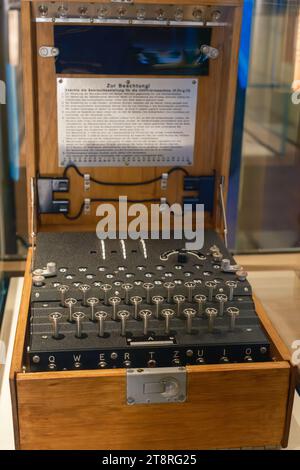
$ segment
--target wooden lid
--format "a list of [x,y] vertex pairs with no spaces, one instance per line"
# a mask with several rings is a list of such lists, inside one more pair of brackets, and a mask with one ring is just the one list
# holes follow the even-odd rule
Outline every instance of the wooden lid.
[[[215,186],[213,211],[205,214],[206,226],[221,231],[223,226],[223,219],[220,201],[220,184],[223,178],[226,199],[230,158],[235,96],[241,14],[241,0],[210,0],[205,2],[172,0],[163,2],[181,5],[189,4],[193,5],[226,7],[226,25],[212,28],[211,45],[219,50],[219,57],[215,60],[210,60],[208,75],[196,77],[198,84],[196,126],[194,156],[194,164],[185,168],[193,176],[204,176],[215,175]],[[33,2],[24,0],[22,5],[23,52],[25,99],[28,192],[30,196],[30,181],[38,175],[56,177],[63,175],[63,168],[58,166],[57,94],[57,78],[67,76],[56,74],[55,57],[47,58],[41,57],[38,53],[40,46],[54,46],[54,22],[33,22]],[[167,191],[162,194],[160,182],[141,186],[118,187],[112,186],[100,186],[92,183],[89,191],[83,192],[83,179],[70,169],[70,190],[68,194],[56,193],[55,198],[71,199],[70,215],[78,213],[84,198],[117,198],[121,195],[126,195],[130,199],[148,199],[166,197],[169,203],[182,203],[183,197],[194,193],[184,193],[184,172],[175,172],[170,175]],[[158,177],[172,167],[101,167],[85,168],[81,167],[80,172],[89,173],[92,178],[108,181],[127,182],[138,182]],[[90,215],[82,214],[77,220],[69,220],[62,214],[38,214],[35,207],[36,223],[35,231],[54,230],[58,231],[71,230],[94,230],[98,219],[95,212],[97,205],[92,203]],[[157,3],[153,0],[136,1],[136,3]],[[30,220],[30,233],[33,226]],[[167,81],[171,76],[164,77]]]

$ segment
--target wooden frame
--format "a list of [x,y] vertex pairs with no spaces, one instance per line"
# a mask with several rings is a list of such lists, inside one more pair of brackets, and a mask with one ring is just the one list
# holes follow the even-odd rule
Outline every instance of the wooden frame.
[[[125,369],[33,373],[26,371],[24,356],[28,328],[31,285],[31,249],[27,261],[23,293],[10,376],[15,426],[16,447],[21,449],[182,449],[269,446],[287,445],[294,390],[294,370],[290,364],[289,353],[258,302],[255,307],[272,344],[273,362],[192,366],[187,367],[188,390],[186,403],[161,405],[127,405],[125,398],[126,374]],[[207,0],[206,5],[233,6],[233,26],[228,30],[221,29],[214,39],[222,48],[220,62],[212,65],[212,71],[221,73],[200,80],[210,85],[210,89],[200,86],[198,118],[207,112],[210,122],[199,121],[205,128],[210,142],[202,143],[201,135],[197,141],[197,159],[191,174],[210,173],[215,170],[226,179],[228,174],[232,129],[242,2],[238,0]],[[37,58],[37,48],[45,41],[51,46],[51,26],[36,26],[31,20],[30,1],[22,0],[22,8],[24,68],[28,185],[38,171],[56,173],[55,107],[54,102],[53,63]],[[60,217],[48,216],[38,220],[37,230],[90,230],[94,223],[94,218],[80,220],[74,225],[66,224]],[[206,224],[220,231],[223,226],[217,191],[214,215],[206,219]],[[134,180],[157,174],[157,170],[131,169],[123,178]],[[123,177],[118,169],[109,169],[108,176],[115,179]],[[173,0],[164,3],[201,4],[198,0],[193,2]],[[182,195],[175,188],[172,194],[175,200]],[[203,151],[209,158],[201,160]],[[96,168],[91,174],[98,176]],[[198,147],[203,145],[204,150],[200,152]],[[157,193],[154,187],[151,197]],[[46,106],[47,114],[41,111]]]

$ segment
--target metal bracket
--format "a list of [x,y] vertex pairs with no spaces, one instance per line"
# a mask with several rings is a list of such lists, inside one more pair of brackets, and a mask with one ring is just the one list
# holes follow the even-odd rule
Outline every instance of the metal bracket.
[[89,198],[84,198],[84,213],[85,215],[90,214],[91,208],[91,199]]
[[243,268],[239,265],[238,264],[232,265],[230,264],[230,260],[228,259],[223,259],[221,263],[221,270],[224,272],[231,273],[235,273]]
[[57,275],[57,270],[56,263],[54,262],[49,262],[46,264],[48,265],[41,269],[38,268],[33,271],[33,276],[42,276],[45,278],[53,277]]
[[68,178],[55,178],[41,177],[37,179],[37,183],[38,209],[39,214],[62,213],[68,213],[69,207],[69,200],[58,199],[54,199],[54,193],[64,193],[69,191],[69,182]]
[[57,57],[59,54],[59,50],[57,47],[49,46],[41,46],[39,49],[39,56],[45,58],[50,58]]
[[161,190],[167,190],[168,182],[168,175],[169,177],[168,173],[163,173],[161,179]]
[[219,50],[211,46],[207,45],[202,45],[200,49],[200,52],[208,58],[210,59],[214,59],[218,58],[219,54]]
[[163,368],[127,369],[127,405],[142,404],[167,403],[185,402],[187,398],[187,390],[186,367],[171,367],[167,368]]
[[90,178],[90,174],[84,174],[84,191],[86,192],[90,190],[90,184],[91,186],[90,182],[91,182]]
[[204,204],[205,211],[212,213],[214,208],[214,203],[216,176],[214,173],[213,175],[203,176],[184,176],[184,191],[193,192],[199,193],[196,195],[183,197],[183,204],[187,204],[192,205],[193,210],[196,210],[196,204]]

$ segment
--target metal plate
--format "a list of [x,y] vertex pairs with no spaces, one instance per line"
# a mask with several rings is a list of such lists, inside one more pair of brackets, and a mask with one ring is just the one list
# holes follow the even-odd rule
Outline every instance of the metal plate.
[[71,162],[79,166],[112,166],[116,167],[147,166],[193,165],[193,159],[198,81],[196,79],[120,78],[57,78],[59,165],[64,166]]
[[127,369],[127,405],[142,404],[165,403],[185,402],[187,397],[186,382],[186,369],[183,367],[162,368],[154,369],[150,368],[142,369]]
[[83,5],[79,2],[62,2],[34,2],[32,6],[33,10],[33,15],[36,22],[80,23],[81,24],[97,23],[104,24],[132,24],[132,23],[144,25],[149,24],[155,24],[163,26],[175,25],[180,26],[189,24],[201,27],[207,22],[214,26],[225,26],[230,20],[230,12],[234,9],[229,6],[208,6],[196,4],[194,5],[181,5],[155,4],[140,3],[136,4],[128,0],[121,3],[115,1],[100,3],[96,2]]

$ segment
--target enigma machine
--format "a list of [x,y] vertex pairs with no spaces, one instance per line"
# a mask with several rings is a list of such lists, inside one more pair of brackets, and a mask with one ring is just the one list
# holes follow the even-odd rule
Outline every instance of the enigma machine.
[[29,223],[31,240],[11,370],[11,385],[16,445],[20,449],[187,449],[275,447],[287,445],[294,389],[294,374],[288,352],[254,294],[242,266],[237,265],[227,249],[226,199],[237,73],[242,0],[176,1],[160,3],[152,0],[42,2],[26,0],[22,2],[22,15]]

